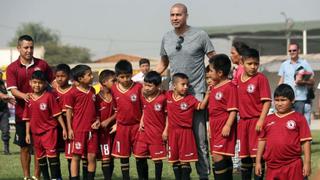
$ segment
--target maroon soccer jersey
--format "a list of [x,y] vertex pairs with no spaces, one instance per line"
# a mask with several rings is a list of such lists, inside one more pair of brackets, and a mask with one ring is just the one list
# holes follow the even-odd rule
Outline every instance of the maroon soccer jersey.
[[267,166],[271,168],[279,168],[287,165],[301,158],[302,151],[301,148],[301,141],[308,141],[312,140],[310,130],[305,117],[297,112],[293,111],[285,115],[281,116],[277,114],[272,114],[266,117],[263,127],[262,131],[259,136],[259,140],[263,140],[267,142],[266,143],[265,151],[263,156],[267,163]]
[[148,100],[144,97],[142,95],[143,112],[143,116],[145,139],[144,139],[146,143],[153,144],[163,144],[162,138],[162,134],[165,128],[166,120],[166,97],[165,95],[161,93],[162,94],[156,95],[158,96],[151,100]]
[[60,107],[62,110],[62,112],[65,112],[66,111],[65,106],[65,101],[67,94],[71,92],[72,86],[70,86],[70,87],[64,90],[63,90],[58,87],[54,90],[54,94],[56,95],[56,98],[58,102]]
[[266,77],[261,73],[257,73],[256,75],[250,78],[245,81],[242,79],[243,75],[242,74],[238,80],[238,94],[239,110],[240,118],[243,119],[259,118],[262,110],[263,105],[262,101],[271,101],[271,95],[269,83]]
[[109,100],[103,97],[101,93],[101,92],[97,94],[97,104],[99,112],[98,112],[101,119],[101,123],[102,122],[113,115],[114,113],[114,103],[113,98],[109,99]]
[[73,110],[72,127],[73,131],[76,132],[85,132],[90,131],[92,130],[91,126],[95,121],[98,115],[96,112],[97,108],[96,103],[96,98],[95,91],[93,87],[86,91],[82,90],[78,87],[73,87],[70,93],[66,96],[65,103],[65,107]]
[[56,119],[53,118],[61,114],[61,110],[53,94],[49,92],[44,92],[40,97],[36,98],[30,98],[29,102],[25,108],[23,115],[23,120],[30,121],[30,125],[32,133],[39,134],[40,134],[49,130],[50,129],[56,128],[58,123]]
[[140,99],[142,86],[140,83],[133,83],[131,87],[125,91],[123,91],[119,88],[119,84],[115,83],[112,87],[112,94],[115,101],[116,113],[116,117],[117,123],[119,123],[125,125],[129,125],[138,124],[140,121],[142,113],[142,109],[141,98]]
[[200,105],[198,100],[193,96],[189,94],[184,97],[180,99],[176,99],[174,96],[172,91],[168,91],[166,95],[167,99],[167,103],[168,123],[169,127],[191,128],[192,126],[193,118],[193,114],[194,112],[198,107]]
[[209,99],[209,105],[208,107],[209,111],[209,115],[210,121],[219,121],[226,122],[229,116],[229,111],[238,110],[237,91],[237,89],[235,85],[230,81],[229,81],[225,83],[217,86],[214,86],[211,90],[210,96]]
[[[6,72],[6,76],[7,80],[6,81],[8,90],[13,89],[15,88],[24,93],[30,93],[33,91],[32,90],[29,84],[29,81],[33,72],[37,70],[40,70],[45,73],[47,81],[50,83],[53,79],[53,74],[51,69],[47,63],[46,61],[40,59],[34,58],[30,65],[25,65],[20,62],[20,59],[18,59],[12,63],[8,66]],[[17,102],[15,106],[16,121],[21,121],[25,105],[25,101],[22,99],[17,99],[16,98]]]

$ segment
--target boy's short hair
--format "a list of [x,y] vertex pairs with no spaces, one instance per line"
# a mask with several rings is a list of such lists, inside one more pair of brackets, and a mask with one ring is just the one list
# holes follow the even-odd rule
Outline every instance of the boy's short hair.
[[115,72],[111,70],[106,69],[106,70],[101,71],[99,75],[99,82],[102,84],[103,83],[110,78],[114,76],[115,76]]
[[61,71],[68,75],[70,75],[70,70],[71,72],[70,66],[66,64],[58,64],[56,67],[55,73],[56,72]]
[[18,40],[18,46],[19,46],[21,42],[25,40],[26,41],[32,41],[33,43],[33,38],[31,36],[27,35],[23,35],[19,37]]
[[161,75],[157,72],[155,71],[151,71],[147,73],[144,78],[144,82],[154,84],[156,86],[160,85],[162,80],[162,79]]
[[222,71],[222,72],[224,76],[228,76],[228,75],[230,72],[231,66],[231,62],[228,56],[224,54],[218,54],[209,59],[210,66],[211,64],[214,70],[215,69],[217,71]]
[[44,73],[42,71],[38,70],[36,71],[34,71],[31,76],[30,80],[35,80],[33,79],[39,80],[45,82],[46,82],[46,78]]
[[150,63],[149,59],[143,58],[139,60],[139,66],[143,65],[141,64],[146,64],[150,65]]
[[236,41],[232,43],[232,47],[234,47],[240,56],[241,54],[242,56],[243,50],[248,49],[249,49],[249,46],[243,42],[239,41]]
[[172,77],[172,82],[173,84],[176,83],[177,79],[185,79],[189,80],[188,76],[186,74],[182,73],[175,73]]
[[80,64],[81,65],[77,65],[73,68],[72,68],[71,72],[73,79],[74,80],[78,82],[79,82],[79,78],[84,76],[86,72],[86,71],[90,71],[91,69],[90,67],[86,65]]
[[244,61],[249,58],[252,58],[258,61],[259,63],[260,59],[260,56],[258,50],[257,50],[253,48],[247,48],[249,49],[244,49],[242,52],[243,61]]
[[281,96],[288,98],[291,101],[293,101],[295,97],[294,91],[290,85],[286,84],[281,84],[275,89],[274,94],[274,98]]
[[131,74],[133,73],[132,66],[132,64],[127,60],[123,59],[119,61],[118,61],[115,66],[115,72],[116,76],[120,75],[121,74]]

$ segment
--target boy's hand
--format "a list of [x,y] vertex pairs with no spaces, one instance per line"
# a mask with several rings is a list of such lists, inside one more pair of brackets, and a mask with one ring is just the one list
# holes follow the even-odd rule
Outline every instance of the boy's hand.
[[114,124],[111,128],[109,135],[110,134],[115,133],[117,128],[117,124]]
[[167,141],[168,139],[168,133],[165,129],[162,134],[162,137],[163,141]]
[[259,119],[256,124],[256,131],[259,132],[262,130],[263,122],[263,121]]
[[257,176],[261,176],[262,174],[262,168],[261,163],[256,163],[255,169],[255,173]]
[[68,138],[71,140],[75,139],[74,138],[74,133],[72,129],[69,129],[68,134]]
[[230,133],[230,126],[226,125],[225,124],[222,130],[222,136],[224,137],[228,137]]
[[30,134],[26,134],[26,136],[25,140],[27,144],[31,144]]
[[62,133],[64,141],[65,140],[67,140],[68,139],[68,135],[66,129],[63,129]]
[[100,123],[100,125],[101,127],[105,129],[105,127],[106,129],[109,123],[109,121],[107,120],[103,121]]
[[99,129],[100,123],[99,119],[98,121],[97,119],[91,126],[92,129]]
[[303,169],[303,175],[304,177],[308,177],[311,173],[311,169],[310,166],[311,168],[310,162],[304,162]]
[[141,120],[139,126],[139,131],[144,131],[144,125],[143,120]]
[[207,129],[208,138],[210,139],[211,137],[211,133],[210,126],[208,126]]

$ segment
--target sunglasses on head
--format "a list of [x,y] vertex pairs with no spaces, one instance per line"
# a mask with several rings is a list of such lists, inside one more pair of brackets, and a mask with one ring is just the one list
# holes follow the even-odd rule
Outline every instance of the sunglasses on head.
[[176,49],[177,51],[181,50],[182,46],[182,44],[184,41],[184,37],[180,36],[179,37],[176,44]]
[[291,49],[293,50],[288,50],[288,52],[296,52],[298,50],[296,49]]

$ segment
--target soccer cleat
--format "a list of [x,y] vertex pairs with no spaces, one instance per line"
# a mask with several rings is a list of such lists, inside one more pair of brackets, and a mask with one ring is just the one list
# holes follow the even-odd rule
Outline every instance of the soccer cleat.
[[30,180],[39,180],[37,177],[33,176],[32,176]]

